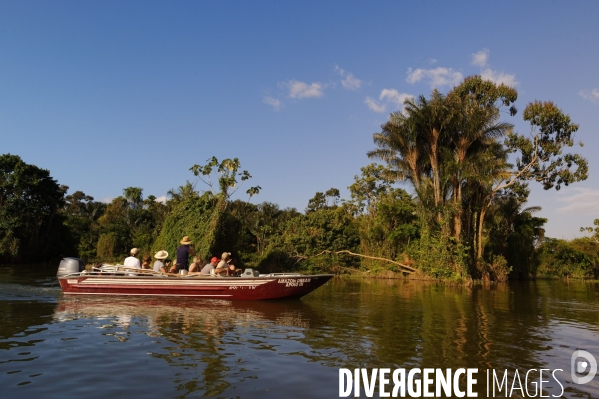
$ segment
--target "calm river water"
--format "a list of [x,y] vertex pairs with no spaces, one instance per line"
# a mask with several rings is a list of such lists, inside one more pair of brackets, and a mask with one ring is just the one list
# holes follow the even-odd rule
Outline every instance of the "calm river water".
[[[387,280],[353,280],[335,279],[301,300],[273,302],[233,302],[217,300],[63,296],[55,278],[56,267],[0,267],[0,398],[173,398],[196,397],[235,398],[339,398],[339,369],[374,368],[404,369],[423,368],[478,368],[476,391],[479,397],[487,397],[486,371],[508,372],[507,384],[512,388],[518,370],[524,385],[526,372],[531,369],[564,369],[555,373],[555,379],[545,372],[542,394],[572,398],[599,398],[599,377],[584,385],[574,384],[571,374],[571,356],[576,349],[586,350],[599,360],[599,287],[597,283],[542,281],[487,286],[455,287],[437,283]],[[538,374],[531,372],[527,387],[531,396],[538,385]],[[510,397],[522,397],[523,390],[515,389]],[[495,397],[504,397],[506,392],[497,390]]]

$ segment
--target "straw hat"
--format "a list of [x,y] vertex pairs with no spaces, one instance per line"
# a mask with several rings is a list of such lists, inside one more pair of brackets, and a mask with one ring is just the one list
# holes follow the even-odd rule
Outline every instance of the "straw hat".
[[166,259],[168,256],[168,252],[163,250],[159,250],[154,256],[154,258],[161,260]]
[[131,255],[134,256],[138,254],[140,250],[137,248],[132,248],[130,252]]
[[181,239],[180,244],[184,245],[188,245],[192,243],[192,242],[189,238],[188,236],[185,236]]
[[230,258],[231,254],[232,253],[226,252],[224,252],[221,257],[222,260],[226,260]]

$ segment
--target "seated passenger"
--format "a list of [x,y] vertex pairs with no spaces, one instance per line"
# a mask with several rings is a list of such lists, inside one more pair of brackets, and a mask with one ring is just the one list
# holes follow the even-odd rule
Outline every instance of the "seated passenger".
[[140,262],[138,258],[136,257],[139,252],[139,248],[132,248],[130,252],[130,256],[125,259],[123,264],[125,267],[138,269],[141,268]]
[[229,266],[228,273],[227,275],[232,276],[240,276],[242,272],[242,270],[236,266],[238,266],[238,264],[237,260],[233,259],[232,258],[229,262]]
[[143,256],[142,260],[141,269],[149,269],[151,268],[150,264],[151,260],[151,256],[148,254],[147,254]]
[[[164,273],[168,273],[169,269],[170,270],[172,262],[170,259],[165,259],[164,264]],[[176,260],[175,261],[176,263]]]
[[[163,250],[157,252],[154,256],[156,260],[153,265],[153,269],[155,272],[166,273],[165,262],[165,260],[168,256],[168,252]],[[168,267],[169,263],[170,262],[166,262],[166,267]]]
[[201,271],[203,275],[210,275],[212,270],[215,270],[219,262],[219,259],[216,257],[212,257],[209,263],[203,267]]
[[211,258],[209,257],[207,257],[201,262],[200,267],[200,271],[203,270],[204,267],[211,264]]
[[189,267],[189,272],[190,274],[195,273],[200,271],[201,265],[201,257],[196,255],[196,256],[193,257],[193,262]]
[[169,273],[177,273],[178,271],[177,259],[173,259],[173,261],[172,265],[169,270]]
[[224,252],[221,257],[221,259],[217,266],[215,270],[215,273],[221,275],[228,275],[229,265],[229,263],[231,259],[231,253],[227,252]]

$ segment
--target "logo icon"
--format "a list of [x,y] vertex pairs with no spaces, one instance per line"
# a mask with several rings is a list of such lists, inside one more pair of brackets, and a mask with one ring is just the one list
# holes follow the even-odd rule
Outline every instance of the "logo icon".
[[[588,352],[583,350],[576,350],[571,357],[571,373],[572,381],[577,384],[586,384],[592,380],[597,373],[597,362],[595,358]],[[589,373],[583,376],[578,376],[585,373]]]

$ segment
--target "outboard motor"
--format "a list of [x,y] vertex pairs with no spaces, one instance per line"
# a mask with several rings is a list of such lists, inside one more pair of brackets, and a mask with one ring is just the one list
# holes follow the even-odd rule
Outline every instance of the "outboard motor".
[[69,274],[81,272],[85,270],[85,266],[83,261],[81,259],[68,257],[62,259],[60,263],[58,268],[57,277],[61,277]]

